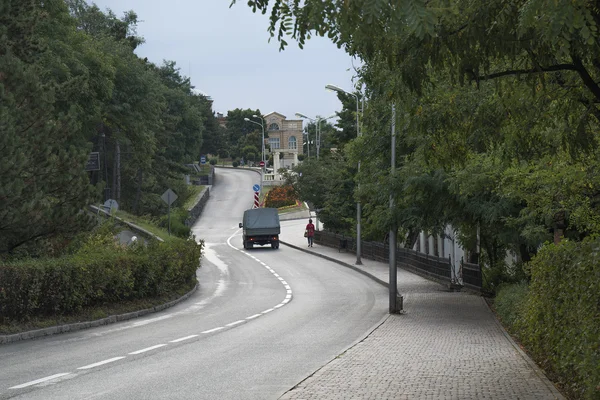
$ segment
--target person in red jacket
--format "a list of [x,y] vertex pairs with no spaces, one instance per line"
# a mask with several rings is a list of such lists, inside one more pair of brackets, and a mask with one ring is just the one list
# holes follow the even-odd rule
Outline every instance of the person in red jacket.
[[309,219],[309,223],[306,226],[305,233],[305,237],[307,237],[308,241],[308,247],[313,247],[313,243],[314,235],[315,228],[312,222],[312,219]]

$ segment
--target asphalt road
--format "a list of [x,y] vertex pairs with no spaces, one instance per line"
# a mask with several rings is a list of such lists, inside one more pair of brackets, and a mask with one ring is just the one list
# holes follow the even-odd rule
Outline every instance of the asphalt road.
[[276,250],[266,247],[243,251],[238,227],[243,211],[251,206],[253,198],[252,185],[259,181],[259,175],[244,170],[218,169],[216,181],[206,208],[193,230],[197,238],[205,241],[206,249],[198,275],[200,289],[186,301],[170,309],[143,318],[78,332],[0,346],[0,399],[275,399],[359,340],[387,314],[387,292],[384,287],[347,268],[284,246]]

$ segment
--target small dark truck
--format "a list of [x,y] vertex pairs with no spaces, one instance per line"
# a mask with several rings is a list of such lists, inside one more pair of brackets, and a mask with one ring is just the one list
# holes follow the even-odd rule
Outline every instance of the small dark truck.
[[279,249],[279,244],[280,224],[278,210],[274,208],[257,208],[255,209],[249,209],[244,212],[243,218],[243,222],[239,224],[239,228],[243,228],[243,233],[242,237],[244,249],[251,249],[256,244],[261,245],[271,244],[272,249]]

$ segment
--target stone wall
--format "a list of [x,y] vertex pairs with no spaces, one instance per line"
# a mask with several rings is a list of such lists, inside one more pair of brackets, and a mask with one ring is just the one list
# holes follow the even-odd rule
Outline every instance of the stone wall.
[[197,200],[194,206],[188,209],[189,215],[184,224],[189,227],[193,225],[199,217],[204,209],[205,205],[209,198],[209,187],[206,187],[198,196]]

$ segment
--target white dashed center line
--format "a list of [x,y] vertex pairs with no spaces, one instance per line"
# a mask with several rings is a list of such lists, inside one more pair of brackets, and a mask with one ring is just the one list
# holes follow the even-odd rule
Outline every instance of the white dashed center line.
[[[286,296],[282,302],[271,308],[237,321],[218,327],[201,332],[201,334],[206,334],[215,332],[244,323],[248,321],[259,317],[283,306],[290,302],[292,297],[292,290],[286,281],[269,266],[254,256],[233,246],[229,241],[237,234],[237,230],[227,241],[228,245],[234,249],[248,256],[259,263],[275,276],[284,286],[286,290]],[[20,389],[46,382],[71,374],[72,373],[60,373],[11,387],[8,389]],[[119,356],[77,368],[79,370],[86,370],[121,360],[126,356]],[[128,355],[136,355],[167,346],[169,344],[159,344],[128,353]],[[198,337],[198,333],[169,341],[169,343],[177,343]],[[144,325],[151,321],[165,319],[171,316],[161,316],[152,320],[144,321],[139,321],[138,325]]]
[[176,343],[191,339],[200,336],[198,335],[191,335],[184,337],[170,341],[170,343]]
[[143,353],[149,351],[166,346],[168,345],[166,344],[161,344],[153,346],[143,349],[128,353],[130,355],[135,355]]
[[121,357],[116,357],[98,362],[96,363],[81,367],[80,367],[76,369],[82,370],[94,368],[99,366],[114,362],[122,359],[126,357],[123,356],[119,356]]
[[71,374],[69,373],[61,373],[32,381],[19,385],[8,388],[11,389],[19,389],[34,385],[52,380],[61,377]]
[[224,327],[219,327],[215,328],[201,332],[201,333],[205,334],[214,332],[224,329]]

